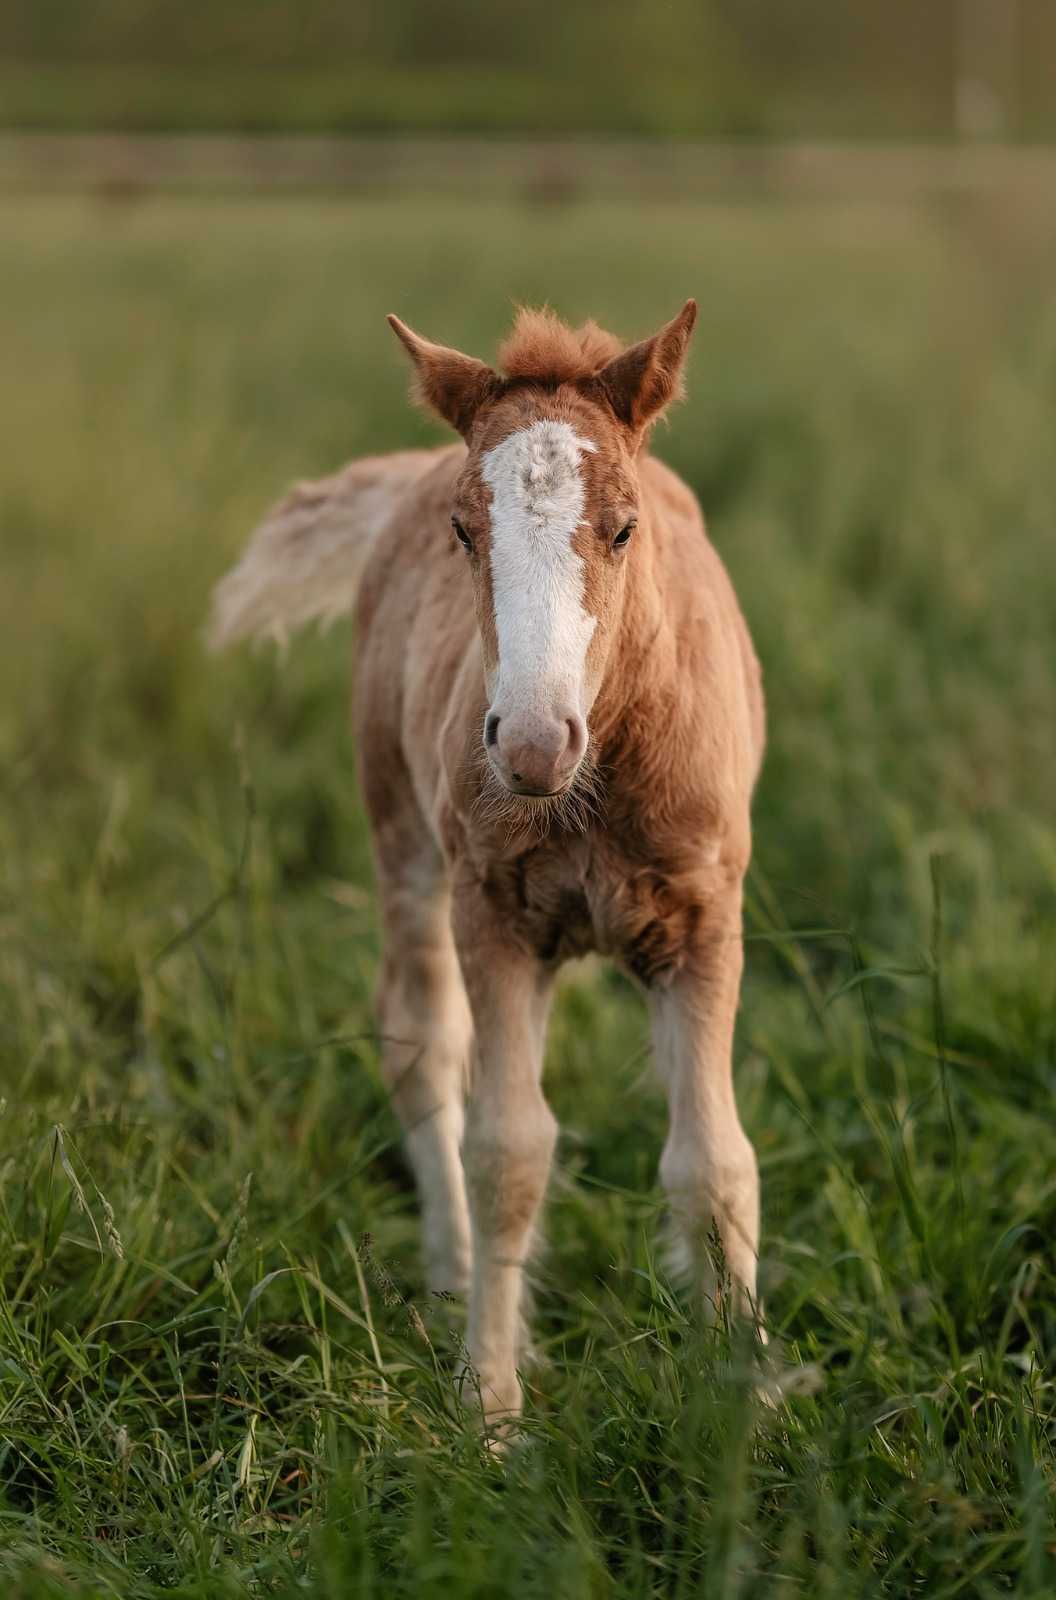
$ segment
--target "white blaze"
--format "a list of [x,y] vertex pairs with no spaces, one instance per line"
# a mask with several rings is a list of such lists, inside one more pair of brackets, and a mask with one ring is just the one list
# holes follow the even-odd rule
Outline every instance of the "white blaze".
[[522,711],[551,715],[576,711],[585,716],[590,707],[583,703],[585,656],[597,622],[584,608],[584,563],[571,544],[574,532],[583,519],[585,493],[580,471],[580,453],[597,449],[564,421],[540,420],[506,438],[482,457],[482,475],[492,494],[490,559],[498,652],[498,681],[490,686],[493,708],[503,716]]

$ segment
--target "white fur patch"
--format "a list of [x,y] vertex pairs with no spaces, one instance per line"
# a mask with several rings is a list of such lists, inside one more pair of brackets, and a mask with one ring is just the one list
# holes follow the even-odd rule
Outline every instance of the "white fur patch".
[[571,545],[573,534],[583,519],[585,493],[580,470],[581,452],[597,450],[593,442],[578,435],[569,423],[543,419],[511,435],[482,457],[482,475],[492,494],[490,559],[498,650],[498,681],[491,687],[493,708],[502,716],[524,711],[552,715],[577,711],[585,716],[583,668],[597,621],[584,608],[584,562]]

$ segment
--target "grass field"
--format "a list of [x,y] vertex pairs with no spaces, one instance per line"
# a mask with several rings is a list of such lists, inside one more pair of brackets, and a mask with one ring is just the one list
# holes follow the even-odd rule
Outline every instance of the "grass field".
[[[528,1598],[1050,1596],[1056,1591],[1056,1265],[1056,757],[1056,310],[1053,231],[1013,213],[736,206],[690,209],[148,200],[127,204],[0,202],[0,783],[0,1481],[0,1568],[7,1597],[285,1594]],[[521,296],[644,334],[695,292],[702,304],[688,401],[656,444],[699,490],[753,628],[767,676],[772,743],[758,798],[746,983],[737,1045],[739,1101],[763,1169],[765,1309],[790,1393],[775,1410],[757,1404],[739,1339],[690,1324],[655,1255],[662,1103],[646,1072],[644,1016],[628,984],[600,968],[570,973],[552,1031],[547,1088],[564,1130],[537,1281],[542,1364],[532,1372],[525,1442],[504,1467],[485,1459],[450,1397],[456,1346],[420,1288],[413,1197],[379,1082],[369,1006],[378,949],[367,845],[345,720],[347,632],[305,639],[289,655],[208,659],[199,640],[209,590],[262,509],[293,477],[326,471],[354,453],[435,437],[404,405],[405,370],[382,313],[484,354]]]

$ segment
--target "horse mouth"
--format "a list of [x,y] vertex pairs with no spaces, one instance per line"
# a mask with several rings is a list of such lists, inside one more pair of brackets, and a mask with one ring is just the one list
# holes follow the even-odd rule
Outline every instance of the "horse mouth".
[[542,790],[523,785],[516,785],[505,780],[500,779],[509,793],[520,799],[531,801],[538,801],[554,799],[566,793],[572,785],[573,778],[569,778],[566,782],[550,790]]

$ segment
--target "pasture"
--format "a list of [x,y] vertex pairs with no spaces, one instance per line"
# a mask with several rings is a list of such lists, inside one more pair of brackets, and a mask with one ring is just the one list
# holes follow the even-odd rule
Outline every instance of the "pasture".
[[[1056,1138],[1056,617],[1056,302],[1051,224],[996,206],[542,204],[223,198],[0,201],[0,1054],[0,1571],[9,1597],[312,1595],[567,1597],[1047,1597],[1056,1591]],[[763,1190],[762,1290],[788,1393],[774,1409],[759,1405],[737,1331],[691,1325],[657,1252],[662,1099],[649,1079],[644,1008],[628,984],[599,965],[569,972],[552,1027],[546,1088],[563,1130],[536,1282],[538,1345],[523,1444],[503,1466],[483,1457],[450,1391],[459,1342],[420,1285],[414,1198],[378,1076],[370,1003],[378,947],[369,858],[347,725],[347,631],[213,661],[200,643],[209,591],[262,511],[293,478],[327,472],[354,454],[443,437],[405,404],[406,366],[383,320],[391,309],[431,336],[488,357],[518,297],[642,335],[693,293],[701,304],[686,401],[654,445],[696,488],[749,620],[766,675],[771,741],[757,802],[737,1064],[740,1112],[759,1153]]]

